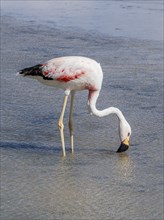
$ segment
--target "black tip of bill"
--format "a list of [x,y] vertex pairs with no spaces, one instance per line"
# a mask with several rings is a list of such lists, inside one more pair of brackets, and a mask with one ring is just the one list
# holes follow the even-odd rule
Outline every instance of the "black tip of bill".
[[123,143],[122,142],[119,148],[116,152],[118,153],[125,152],[127,149],[128,151],[129,146]]

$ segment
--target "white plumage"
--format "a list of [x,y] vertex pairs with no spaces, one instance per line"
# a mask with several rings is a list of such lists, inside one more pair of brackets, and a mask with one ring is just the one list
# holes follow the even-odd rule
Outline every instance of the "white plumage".
[[75,91],[80,90],[89,90],[88,100],[88,104],[92,113],[97,116],[101,117],[106,116],[110,114],[116,114],[120,122],[119,131],[121,142],[121,144],[117,152],[122,152],[128,149],[129,145],[129,141],[131,133],[131,129],[128,123],[120,110],[114,107],[112,107],[102,110],[98,110],[96,107],[96,103],[101,89],[103,77],[103,73],[100,64],[94,60],[89,58],[77,56],[69,56],[67,57],[61,57],[52,59],[43,64],[39,64],[35,66],[21,70],[19,74],[30,77],[35,78],[46,85],[51,86],[62,88],[65,92],[65,94],[63,106],[58,124],[60,132],[62,145],[63,155],[64,157],[66,154],[65,149],[64,134],[64,130],[63,119],[68,98],[71,92],[71,103],[69,119],[70,139],[71,146],[72,152],[74,151],[73,136],[73,131],[72,116],[74,97]]

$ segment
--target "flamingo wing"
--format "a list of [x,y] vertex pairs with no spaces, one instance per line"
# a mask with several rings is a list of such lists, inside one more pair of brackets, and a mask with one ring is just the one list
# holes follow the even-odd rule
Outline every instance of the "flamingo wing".
[[43,76],[45,79],[47,78],[56,80],[62,82],[68,82],[73,80],[78,79],[85,75],[87,72],[91,71],[91,65],[87,64],[88,63],[81,58],[77,59],[77,56],[75,60],[74,58],[60,57],[62,58],[57,58],[53,59],[42,65],[42,72]]

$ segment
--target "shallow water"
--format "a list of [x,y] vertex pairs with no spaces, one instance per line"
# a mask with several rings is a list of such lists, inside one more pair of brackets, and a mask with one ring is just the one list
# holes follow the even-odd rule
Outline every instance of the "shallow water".
[[[16,8],[11,15],[8,4],[8,10],[4,7],[2,19],[1,62],[1,143],[1,220],[18,219],[92,219],[163,219],[163,120],[162,116],[163,110],[163,65],[162,44],[160,40],[153,36],[146,39],[136,36],[132,38],[111,35],[107,33],[93,31],[96,27],[89,31],[89,26],[82,25],[83,21],[77,25],[73,24],[66,28],[57,16],[58,24],[53,26],[53,22],[40,22],[39,18],[30,20],[27,12],[16,13]],[[94,58],[101,63],[104,74],[103,87],[98,101],[97,108],[102,109],[108,106],[116,106],[123,111],[132,128],[131,148],[127,152],[120,154],[115,153],[120,144],[118,135],[117,120],[115,116],[100,118],[89,115],[87,109],[87,91],[77,93],[73,117],[75,132],[75,154],[71,155],[69,151],[69,137],[67,125],[69,108],[67,108],[65,118],[65,133],[67,156],[64,160],[61,156],[61,144],[57,125],[63,100],[63,92],[45,86],[34,80],[14,76],[19,69],[39,63],[58,56],[77,54]],[[130,1],[117,1],[124,6],[128,5]],[[143,10],[148,7],[147,3],[139,5]],[[73,18],[68,11],[67,17]],[[37,11],[41,5],[32,10]],[[96,12],[100,13],[98,6]],[[105,2],[103,8],[107,7]],[[157,15],[160,10],[156,10]],[[90,4],[87,9],[89,12]]]
[[70,1],[66,0],[58,1],[22,1],[2,1],[2,13],[5,14],[18,17],[23,20],[27,20],[31,22],[35,22],[47,24],[52,27],[65,28],[68,30],[68,28],[76,27],[90,31],[94,31],[106,34],[110,36],[117,36],[130,37],[142,39],[159,40],[163,41],[163,33],[162,29],[163,23],[163,7],[162,0],[124,0],[94,1]]

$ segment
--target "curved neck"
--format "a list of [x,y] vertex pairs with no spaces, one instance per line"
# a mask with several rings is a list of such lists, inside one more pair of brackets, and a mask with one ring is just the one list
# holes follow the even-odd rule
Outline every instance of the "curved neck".
[[99,91],[90,91],[89,94],[89,103],[91,111],[93,114],[99,117],[103,117],[108,115],[111,114],[116,114],[116,115],[120,121],[125,121],[123,120],[127,121],[126,120],[122,113],[118,108],[112,107],[107,108],[103,110],[98,110],[96,107],[96,103],[99,95]]

